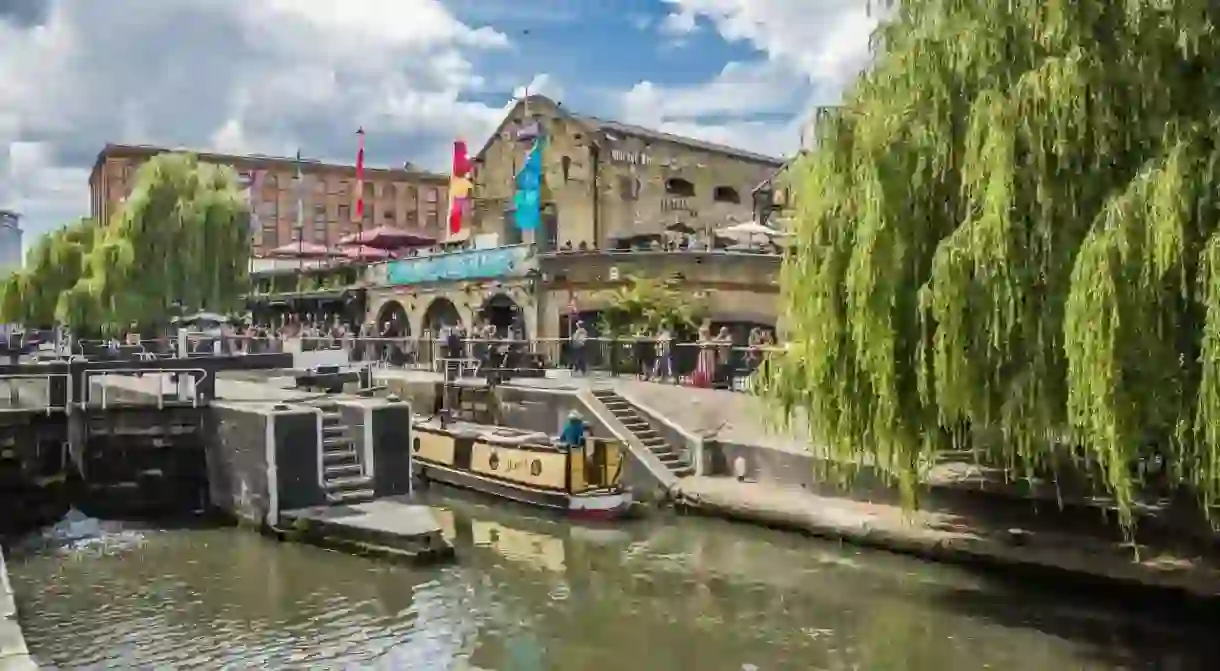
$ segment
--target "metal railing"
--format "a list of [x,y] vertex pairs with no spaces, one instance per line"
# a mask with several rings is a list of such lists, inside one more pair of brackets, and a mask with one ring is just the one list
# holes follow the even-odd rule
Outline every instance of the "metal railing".
[[379,367],[445,372],[445,362],[460,361],[464,372],[501,370],[521,374],[569,371],[571,375],[629,376],[648,381],[743,391],[749,387],[751,374],[767,365],[768,358],[783,348],[774,346],[743,346],[723,341],[661,341],[651,338],[615,338],[589,337],[581,347],[567,338],[495,339],[465,338],[454,351],[446,340],[437,338],[345,336],[267,336],[225,335],[223,350],[239,354],[296,351],[344,350],[352,363],[367,363]]
[[[189,400],[194,408],[198,408],[200,399],[197,391],[201,383],[208,378],[208,371],[201,368],[155,369],[133,368],[118,368],[83,372],[83,392],[79,405],[83,410],[92,403],[92,380],[101,377],[100,407],[104,410],[109,407],[108,399],[109,379],[112,375],[140,379],[153,379],[158,383],[155,392],[157,409],[163,409],[165,400],[165,382],[167,377],[177,383],[176,392],[179,401]],[[137,393],[145,393],[143,389]]]
[[[49,415],[55,410],[70,411],[73,397],[73,383],[72,376],[67,373],[41,373],[37,374],[6,374],[0,375],[0,383],[4,383],[9,387],[10,395],[10,400],[14,400],[11,395],[17,390],[12,383],[21,380],[32,380],[45,382],[46,401],[41,409]],[[63,404],[52,403],[55,396],[52,389],[55,380],[64,380],[66,391],[65,400]],[[15,403],[13,404],[18,407],[24,407]]]

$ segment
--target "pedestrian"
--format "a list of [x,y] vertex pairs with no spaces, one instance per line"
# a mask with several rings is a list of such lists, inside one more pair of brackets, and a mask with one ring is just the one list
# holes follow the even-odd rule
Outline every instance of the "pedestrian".
[[576,328],[570,336],[570,347],[572,354],[574,368],[575,372],[583,376],[587,371],[587,354],[586,349],[588,337],[583,321],[576,322]]

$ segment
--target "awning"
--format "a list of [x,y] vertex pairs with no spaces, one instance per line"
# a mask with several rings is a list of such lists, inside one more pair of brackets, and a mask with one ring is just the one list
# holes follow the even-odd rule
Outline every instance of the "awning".
[[469,240],[471,236],[471,229],[467,227],[461,229],[456,233],[448,236],[440,241],[441,245],[463,243]]

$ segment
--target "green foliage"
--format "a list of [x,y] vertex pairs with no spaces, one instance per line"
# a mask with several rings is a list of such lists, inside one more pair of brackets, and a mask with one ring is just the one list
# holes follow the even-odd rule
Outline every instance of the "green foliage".
[[606,307],[603,311],[603,319],[607,332],[615,334],[643,329],[654,334],[663,327],[670,328],[694,327],[703,310],[703,306],[675,288],[672,282],[636,277],[628,277],[623,285],[604,293]]
[[911,0],[897,4],[875,37],[876,62],[818,127],[818,149],[793,166],[789,179],[796,193],[797,251],[785,261],[782,283],[790,350],[776,360],[764,388],[790,416],[797,408],[807,411],[813,444],[837,462],[872,463],[892,474],[910,498],[922,471],[946,449],[970,445],[1020,474],[1055,471],[1053,442],[1072,444],[1072,456],[1111,493],[1127,526],[1139,480],[1131,466],[1150,444],[1168,458],[1171,483],[1192,489],[1208,506],[1220,496],[1220,138],[1220,95],[1212,84],[1220,71],[1220,5],[1197,0],[966,3],[955,0]]
[[87,219],[43,237],[31,252],[26,269],[9,277],[4,284],[4,299],[1,304],[6,320],[41,325],[57,322],[76,327],[112,330],[134,323],[153,325],[165,322],[175,301],[186,311],[205,310],[226,313],[235,309],[247,288],[250,248],[247,204],[239,193],[233,169],[201,162],[190,154],[161,154],[140,167],[132,194],[118,213],[103,227]]
[[20,323],[34,326],[54,324],[59,297],[74,286],[85,272],[87,259],[99,228],[92,219],[83,218],[75,222],[41,237],[27,253],[24,269],[10,274],[2,282],[3,299],[0,303],[0,320],[9,323]]

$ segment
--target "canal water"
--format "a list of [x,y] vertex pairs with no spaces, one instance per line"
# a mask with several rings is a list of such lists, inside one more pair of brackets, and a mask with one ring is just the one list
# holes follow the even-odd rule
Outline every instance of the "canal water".
[[668,517],[611,528],[572,525],[516,508],[446,495],[431,501],[446,508],[442,521],[456,540],[460,561],[447,567],[413,568],[263,538],[255,533],[231,528],[149,528],[73,516],[42,536],[18,542],[10,550],[9,566],[29,647],[45,669],[301,669],[675,671],[808,670],[933,671],[1203,668],[1208,633],[1161,615],[1131,613],[976,576],[964,570],[712,520]]

